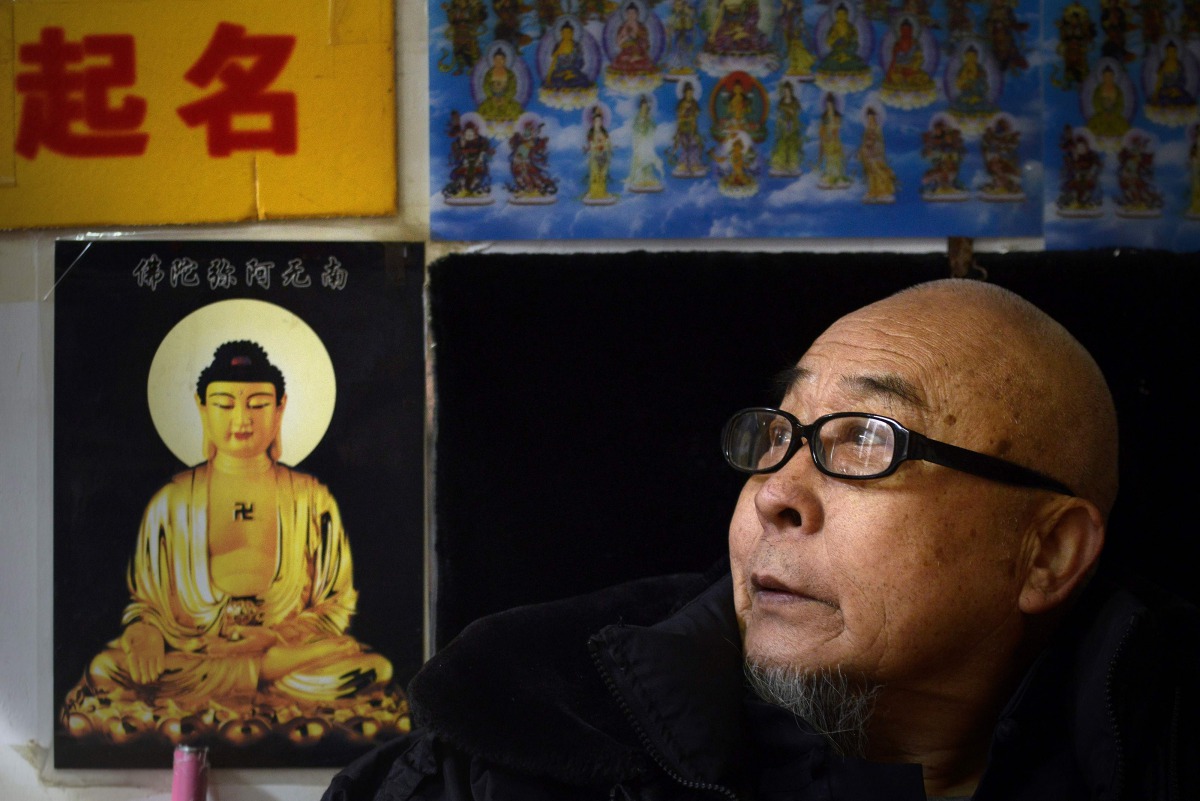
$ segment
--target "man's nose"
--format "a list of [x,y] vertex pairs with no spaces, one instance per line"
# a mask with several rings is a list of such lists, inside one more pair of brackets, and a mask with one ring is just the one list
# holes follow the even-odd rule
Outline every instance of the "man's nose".
[[755,496],[755,506],[765,534],[797,534],[814,533],[820,529],[822,522],[822,506],[816,490],[825,478],[813,463],[806,441],[779,470],[766,475]]

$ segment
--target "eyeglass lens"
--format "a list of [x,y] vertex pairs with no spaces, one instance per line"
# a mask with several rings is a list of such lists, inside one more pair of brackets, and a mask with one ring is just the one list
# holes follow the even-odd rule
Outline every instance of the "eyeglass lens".
[[[809,443],[819,464],[833,474],[852,477],[865,477],[883,473],[891,467],[895,453],[896,435],[891,426],[884,421],[865,416],[852,415],[821,419],[816,431],[811,433],[816,442]],[[770,470],[779,466],[792,450],[793,437],[801,435],[788,418],[770,410],[747,410],[731,420],[726,439],[726,450],[732,463],[741,469],[756,471]]]
[[867,417],[849,416],[827,419],[820,422],[815,437],[817,444],[816,456],[821,465],[831,472],[842,476],[863,477],[876,475],[884,472],[892,465],[896,441],[895,431],[884,421]]
[[793,432],[791,422],[783,416],[764,410],[750,410],[738,414],[730,420],[726,433],[725,451],[730,461],[740,469],[752,471],[769,470],[780,464],[787,456]]

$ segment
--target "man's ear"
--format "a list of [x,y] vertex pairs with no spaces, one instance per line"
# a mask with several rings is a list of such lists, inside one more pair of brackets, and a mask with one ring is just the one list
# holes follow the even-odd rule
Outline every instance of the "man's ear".
[[1092,572],[1104,544],[1106,528],[1103,516],[1094,504],[1082,498],[1069,498],[1052,507],[1046,516],[1037,523],[1025,580],[1019,599],[1020,610],[1028,614],[1040,614],[1054,609],[1062,605]]

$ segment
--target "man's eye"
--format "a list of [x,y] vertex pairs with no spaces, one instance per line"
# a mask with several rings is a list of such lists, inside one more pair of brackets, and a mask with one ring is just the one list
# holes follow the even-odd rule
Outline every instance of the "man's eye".
[[858,451],[891,447],[892,437],[890,428],[876,421],[844,418],[827,427],[821,434],[831,450],[836,447],[853,448]]
[[870,424],[864,424],[855,427],[846,433],[845,441],[861,448],[873,447],[882,445],[886,443],[887,439],[879,430],[877,426]]
[[771,424],[768,430],[768,447],[775,448],[785,447],[789,444],[791,435],[791,427],[785,423],[781,422],[776,422]]

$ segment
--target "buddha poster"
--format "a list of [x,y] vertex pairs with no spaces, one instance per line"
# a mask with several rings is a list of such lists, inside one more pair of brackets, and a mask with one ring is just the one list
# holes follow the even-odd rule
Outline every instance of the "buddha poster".
[[1200,249],[1200,5],[1193,2],[1174,3],[1163,0],[1053,0],[1047,3],[1046,80],[1046,245],[1054,249],[1117,246],[1170,249],[1184,253]]
[[216,767],[337,765],[409,727],[404,686],[422,661],[424,621],[424,377],[421,246],[378,243],[63,241],[56,246],[54,431],[55,589],[55,767],[165,767],[178,743],[206,745]]
[[1039,57],[1040,4],[1031,0],[429,0],[431,226],[434,237],[447,240],[536,239],[989,236],[1040,236],[1042,229],[1042,111]]

